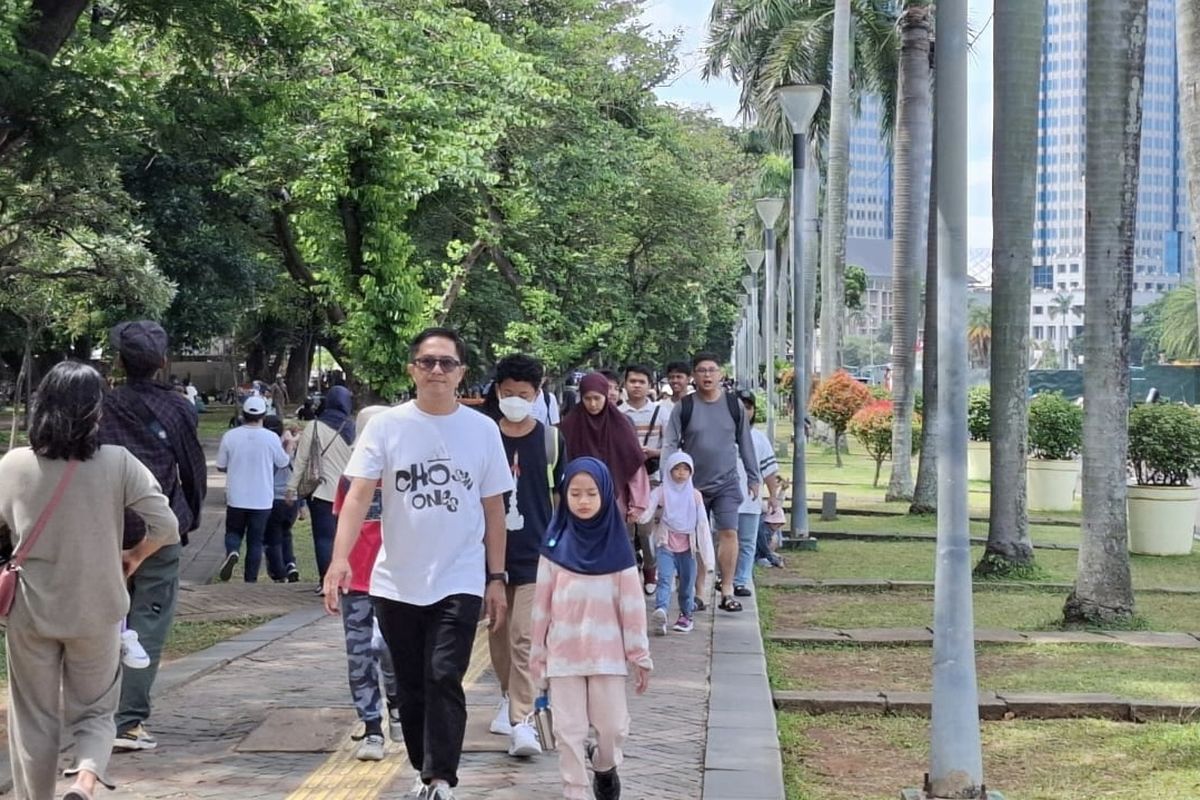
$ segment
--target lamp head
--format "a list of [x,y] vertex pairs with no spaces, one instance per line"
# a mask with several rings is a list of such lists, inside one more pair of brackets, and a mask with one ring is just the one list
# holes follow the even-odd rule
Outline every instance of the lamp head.
[[745,260],[752,274],[756,274],[761,267],[765,259],[765,252],[761,250],[749,250],[744,253]]
[[747,294],[754,292],[754,279],[749,276],[744,276],[742,279],[742,284],[743,288]]
[[782,198],[764,198],[756,201],[756,210],[765,228],[769,229],[773,229],[783,209],[785,202]]
[[813,117],[824,95],[824,87],[819,85],[801,84],[791,84],[780,87],[779,92],[780,102],[794,134],[807,135]]

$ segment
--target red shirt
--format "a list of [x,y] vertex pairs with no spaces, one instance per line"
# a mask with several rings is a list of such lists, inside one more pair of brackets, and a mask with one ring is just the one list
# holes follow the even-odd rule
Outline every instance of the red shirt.
[[[359,537],[349,556],[349,562],[352,573],[349,589],[356,592],[369,593],[371,575],[382,543],[381,522],[382,501],[381,496],[381,484],[377,484],[366,518],[361,528]],[[343,476],[339,481],[333,507],[334,515],[339,514],[351,482]]]

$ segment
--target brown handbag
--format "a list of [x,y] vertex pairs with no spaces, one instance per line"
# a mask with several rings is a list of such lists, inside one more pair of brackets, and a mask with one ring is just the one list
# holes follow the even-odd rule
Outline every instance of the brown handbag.
[[53,495],[27,536],[23,539],[10,560],[5,564],[0,572],[0,618],[7,618],[10,612],[15,599],[21,570],[30,550],[40,536],[61,500],[79,464],[78,460],[70,460],[67,465],[56,487]]

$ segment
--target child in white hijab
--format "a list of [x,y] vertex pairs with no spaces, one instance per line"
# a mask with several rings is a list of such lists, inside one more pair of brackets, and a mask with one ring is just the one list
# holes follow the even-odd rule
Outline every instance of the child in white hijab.
[[672,629],[685,634],[693,629],[693,615],[695,604],[696,556],[710,570],[716,565],[711,530],[701,494],[693,485],[694,465],[690,455],[678,450],[668,458],[663,467],[663,483],[652,491],[647,509],[640,520],[644,525],[651,522],[660,508],[662,512],[651,536],[658,560],[658,582],[650,627],[655,635],[666,635],[670,593],[677,573],[680,614]]

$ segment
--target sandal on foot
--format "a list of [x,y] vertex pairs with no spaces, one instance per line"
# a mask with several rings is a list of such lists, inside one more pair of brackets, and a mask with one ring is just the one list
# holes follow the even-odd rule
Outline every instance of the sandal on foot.
[[707,607],[703,599],[696,597],[694,600],[694,607],[696,611],[705,611]]
[[734,595],[738,597],[748,597],[752,596],[752,592],[748,587],[743,585],[744,586],[735,586]]
[[72,786],[63,795],[62,800],[93,800],[93,795],[81,787],[77,786]]
[[731,595],[723,595],[718,608],[728,612],[739,612],[743,610],[742,604]]

